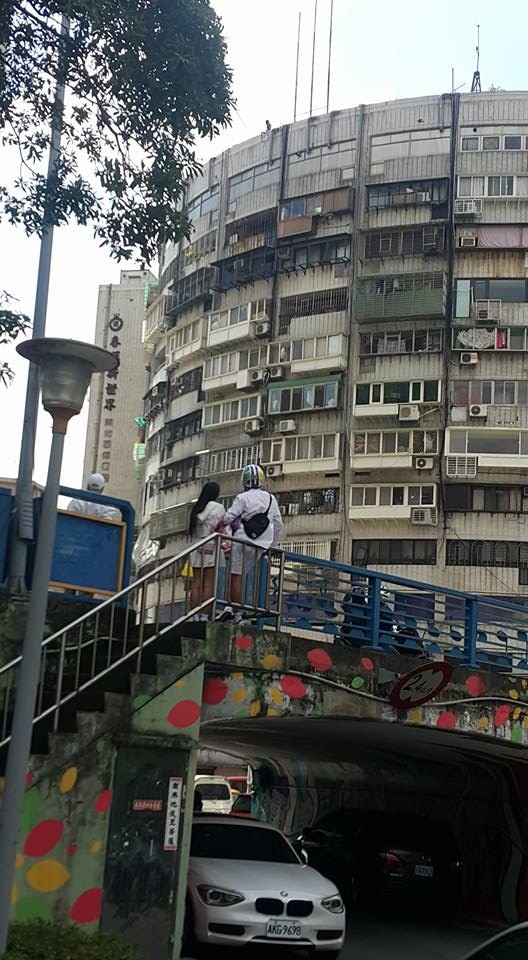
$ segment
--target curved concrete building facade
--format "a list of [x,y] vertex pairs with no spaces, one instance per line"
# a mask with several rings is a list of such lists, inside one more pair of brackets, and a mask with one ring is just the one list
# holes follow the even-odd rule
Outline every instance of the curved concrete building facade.
[[151,382],[144,406],[148,420],[143,521],[149,536],[161,543],[161,557],[173,554],[185,545],[189,508],[206,478],[217,478],[227,502],[238,491],[243,465],[259,459],[285,518],[284,544],[301,552],[458,588],[509,597],[528,592],[528,361],[528,93],[500,93],[428,97],[353,108],[267,131],[211,160],[188,190],[187,206],[194,228],[190,241],[163,249],[159,295],[147,310],[143,338],[150,356]]

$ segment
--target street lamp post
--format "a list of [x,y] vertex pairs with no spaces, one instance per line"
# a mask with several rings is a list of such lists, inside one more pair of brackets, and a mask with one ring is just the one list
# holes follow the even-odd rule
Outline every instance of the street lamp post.
[[0,956],[5,952],[9,925],[11,892],[14,874],[20,816],[24,793],[25,778],[30,751],[35,703],[38,689],[41,658],[41,648],[44,631],[56,524],[57,506],[64,441],[69,420],[81,411],[92,374],[115,368],[116,361],[112,354],[95,346],[72,340],[45,338],[37,338],[20,344],[16,351],[40,368],[43,407],[52,415],[52,441],[46,486],[44,491],[33,574],[7,761],[0,819]]

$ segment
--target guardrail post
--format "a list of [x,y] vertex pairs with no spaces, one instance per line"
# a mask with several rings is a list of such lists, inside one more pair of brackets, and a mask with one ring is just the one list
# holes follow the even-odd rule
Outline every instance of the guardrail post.
[[380,641],[380,623],[381,601],[381,580],[379,576],[368,574],[369,581],[368,586],[368,598],[370,610],[370,620],[371,642],[372,648],[378,650],[382,648]]
[[478,602],[477,598],[468,597],[465,601],[464,632],[464,652],[465,662],[468,666],[475,667],[476,665],[478,622]]

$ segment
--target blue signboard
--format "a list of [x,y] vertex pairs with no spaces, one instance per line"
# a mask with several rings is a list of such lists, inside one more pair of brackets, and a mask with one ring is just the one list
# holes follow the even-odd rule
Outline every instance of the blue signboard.
[[111,595],[121,590],[124,585],[123,580],[126,533],[126,524],[120,521],[105,520],[99,517],[75,512],[58,510],[57,525],[50,583],[50,587],[75,591]]

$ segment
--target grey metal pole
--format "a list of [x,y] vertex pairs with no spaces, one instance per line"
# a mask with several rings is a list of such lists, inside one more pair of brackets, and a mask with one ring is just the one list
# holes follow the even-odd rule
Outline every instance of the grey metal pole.
[[35,702],[37,694],[41,660],[41,648],[44,632],[57,514],[57,506],[65,432],[53,432],[46,487],[43,497],[34,570],[22,654],[5,776],[5,783],[0,814],[0,957],[5,952],[9,926],[11,893],[14,876],[20,817],[24,795],[25,779],[30,752]]
[[[9,561],[9,590],[13,593],[26,593],[25,577],[28,542],[33,539],[33,491],[32,486],[35,442],[39,405],[39,373],[37,365],[30,363],[28,374],[18,473],[15,496],[15,526]],[[43,231],[40,248],[32,333],[32,338],[39,338],[45,335],[54,228],[49,216],[49,211],[45,211]],[[60,151],[65,89],[65,63],[62,57],[52,110],[51,132],[47,174],[46,189],[50,194],[55,180]],[[63,14],[60,24],[60,35],[64,36],[69,33],[70,21]]]
[[334,0],[331,0],[330,13],[329,40],[328,66],[327,87],[327,93],[326,112],[329,113],[330,97],[331,75],[332,44],[333,32],[333,16]]
[[314,7],[314,15],[313,36],[312,59],[311,76],[310,99],[310,105],[309,116],[312,117],[313,103],[314,73],[315,67],[316,32],[317,28],[317,0],[315,0]]
[[299,72],[300,39],[301,29],[301,13],[299,10],[298,21],[297,44],[296,60],[295,81],[294,104],[294,123],[297,119],[298,86]]

